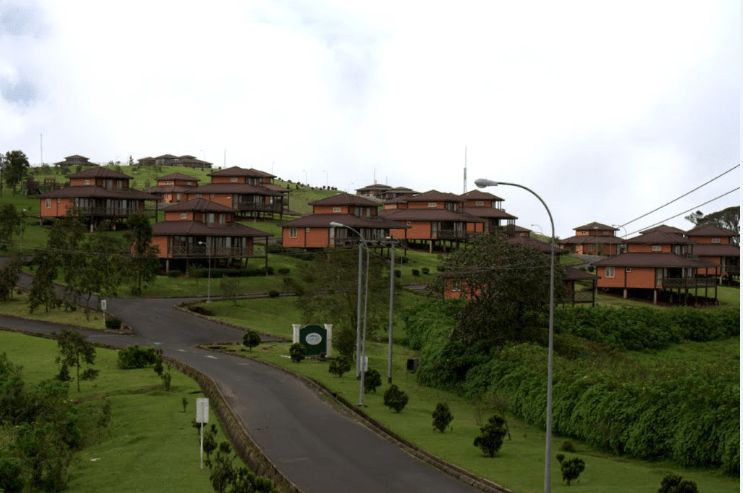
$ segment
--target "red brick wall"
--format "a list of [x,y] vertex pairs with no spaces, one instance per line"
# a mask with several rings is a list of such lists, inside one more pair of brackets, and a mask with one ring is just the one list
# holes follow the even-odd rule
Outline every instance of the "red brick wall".
[[[49,198],[51,199],[40,199],[40,216],[43,218],[60,217],[64,217],[73,206],[74,202],[72,198]],[[46,207],[46,201],[48,200],[50,207]]]

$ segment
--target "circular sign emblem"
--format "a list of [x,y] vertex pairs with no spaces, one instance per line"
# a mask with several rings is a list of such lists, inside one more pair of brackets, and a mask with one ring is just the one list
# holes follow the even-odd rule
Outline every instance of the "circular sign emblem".
[[320,334],[316,333],[310,333],[305,337],[305,341],[310,345],[317,345],[321,343],[322,341],[322,337]]

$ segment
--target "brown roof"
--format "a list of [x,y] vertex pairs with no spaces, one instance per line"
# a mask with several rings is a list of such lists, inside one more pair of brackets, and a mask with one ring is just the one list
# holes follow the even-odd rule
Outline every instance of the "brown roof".
[[367,198],[360,196],[347,193],[340,193],[340,194],[310,202],[310,205],[329,206],[354,205],[372,207],[377,207],[379,204]]
[[646,234],[656,232],[668,233],[673,234],[680,234],[682,235],[686,233],[678,228],[663,224],[640,232],[642,234]]
[[126,179],[130,180],[132,177],[105,167],[97,166],[69,175],[69,178],[109,178]]
[[463,199],[458,195],[450,193],[440,192],[436,190],[431,190],[426,192],[415,195],[410,196],[406,196],[405,199],[408,202],[433,202],[437,201],[458,202],[463,202]]
[[288,193],[289,193],[289,189],[285,187],[279,185],[265,183],[260,186],[269,190],[279,192],[283,194]]
[[70,155],[72,156],[67,156],[64,158],[65,160],[80,159],[87,161],[90,158],[80,155]]
[[282,227],[330,227],[330,222],[337,222],[350,227],[357,228],[396,229],[407,228],[405,224],[379,217],[375,218],[361,217],[345,214],[311,214],[283,224]]
[[247,169],[236,166],[232,167],[210,173],[209,176],[242,176],[259,177],[263,177],[274,178],[275,175],[262,171],[251,168]]
[[629,244],[689,244],[693,242],[681,235],[677,234],[656,231],[640,235],[624,241]]
[[147,188],[146,193],[154,193],[156,194],[174,192],[179,192],[184,193],[193,190],[193,187],[181,186],[170,185],[168,186],[156,186]]
[[739,236],[736,232],[713,225],[709,224],[704,224],[702,225],[698,225],[694,228],[690,230],[685,234],[688,236],[694,236],[717,237],[730,237]]
[[229,236],[252,237],[269,237],[274,235],[236,223],[232,223],[213,225],[208,225],[199,222],[185,221],[167,221],[157,223],[153,225],[153,236],[172,236],[176,235],[193,236]]
[[625,253],[614,257],[610,257],[593,263],[594,266],[640,267],[675,268],[702,267],[711,267],[714,265],[704,260],[667,253]]
[[461,199],[472,200],[493,200],[502,201],[503,199],[490,193],[475,189],[460,195]]
[[463,209],[465,213],[478,217],[483,218],[492,218],[513,219],[517,219],[517,217],[510,214],[505,211],[505,210],[487,207],[465,207]]
[[739,246],[733,245],[711,244],[696,244],[693,248],[693,254],[700,257],[740,257],[740,250]]
[[379,215],[388,219],[396,221],[442,221],[461,222],[480,223],[484,222],[482,219],[468,214],[454,212],[444,209],[411,209],[388,209],[380,211]]
[[384,191],[389,190],[393,187],[383,184],[371,184],[373,185],[368,185],[364,187],[357,189],[356,188],[357,192],[362,191],[371,191],[375,190]]
[[581,236],[573,236],[560,240],[559,239],[559,243],[564,244],[620,244],[624,242],[622,239],[614,236],[597,236],[583,235]]
[[563,281],[576,281],[581,280],[596,279],[597,276],[580,269],[569,266],[564,267],[563,277]]
[[576,230],[601,230],[618,231],[619,228],[612,226],[596,222],[592,222],[572,229]]
[[189,211],[212,212],[230,212],[235,213],[234,209],[215,202],[210,201],[202,198],[196,198],[165,207],[163,210],[167,212],[184,212]]
[[156,196],[148,193],[133,189],[123,190],[107,190],[101,187],[93,186],[70,186],[55,190],[39,195],[39,198],[106,198],[119,199],[142,200],[159,200]]
[[172,173],[170,174],[156,178],[156,180],[189,180],[198,182],[200,180],[196,177],[192,176],[181,173]]
[[419,193],[407,187],[395,187],[388,190],[386,191],[390,192],[394,192],[413,193]]
[[232,184],[218,184],[210,183],[191,189],[191,193],[213,193],[236,194],[244,194],[261,195],[278,196],[282,194],[277,191],[270,190],[264,187],[245,184]]

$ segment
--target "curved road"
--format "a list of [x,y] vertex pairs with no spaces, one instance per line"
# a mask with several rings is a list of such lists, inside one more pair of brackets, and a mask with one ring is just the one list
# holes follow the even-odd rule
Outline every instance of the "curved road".
[[[165,354],[205,374],[217,383],[228,403],[254,440],[283,475],[305,493],[390,492],[408,493],[417,491],[451,493],[480,491],[408,455],[395,444],[383,438],[351,418],[340,413],[300,381],[283,372],[249,360],[199,349],[195,345],[220,342],[240,341],[244,332],[218,323],[192,316],[174,308],[181,300],[135,299],[110,299],[108,311],[124,321],[136,333],[132,336],[87,332],[92,341],[111,345],[158,344]],[[50,330],[44,323],[19,322],[23,327],[42,332]],[[12,320],[3,319],[1,325],[12,326]]]

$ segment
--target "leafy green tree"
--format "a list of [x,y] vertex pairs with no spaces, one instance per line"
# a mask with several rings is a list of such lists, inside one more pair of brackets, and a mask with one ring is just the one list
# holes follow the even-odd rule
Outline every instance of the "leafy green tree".
[[129,271],[134,282],[132,289],[132,294],[138,295],[142,293],[143,286],[145,286],[154,280],[159,266],[158,254],[159,250],[156,246],[152,244],[152,227],[148,218],[144,213],[137,213],[132,215],[127,219],[128,232],[127,236],[131,247],[131,262]]
[[13,297],[13,292],[20,275],[21,269],[23,262],[20,256],[14,255],[4,267],[0,269],[0,301],[10,301]]
[[481,433],[474,441],[474,446],[478,447],[482,450],[483,454],[489,457],[494,457],[497,452],[501,447],[505,436],[509,433],[506,421],[502,416],[494,415],[489,418],[488,423],[480,428]]
[[577,480],[580,475],[585,469],[585,462],[581,459],[577,457],[572,457],[574,458],[560,460],[561,472],[563,481],[570,487],[571,482]]
[[[740,234],[740,206],[732,206],[706,215],[698,211],[684,217],[695,225],[711,224],[731,231]],[[732,240],[734,244],[738,244],[739,239],[736,235]]]
[[59,350],[59,355],[57,359],[62,368],[66,368],[74,367],[76,371],[77,390],[80,392],[81,369],[85,364],[86,367],[82,374],[82,379],[94,379],[97,375],[98,371],[92,368],[95,362],[96,355],[95,346],[79,333],[65,329],[58,337],[57,341]]
[[440,432],[444,433],[447,428],[450,424],[453,419],[453,416],[447,403],[437,403],[436,407],[432,414],[433,422],[433,427]]
[[397,386],[398,385],[392,384],[385,392],[383,396],[384,405],[395,411],[396,413],[400,413],[404,409],[407,404],[409,399],[408,395]]
[[57,273],[57,262],[55,257],[46,250],[41,250],[35,254],[32,264],[36,267],[29,296],[29,312],[33,313],[36,308],[43,307],[47,312],[60,304],[55,289],[54,283]]
[[674,474],[667,474],[662,480],[658,493],[698,493],[698,487],[694,481],[684,480],[681,476]]
[[28,173],[30,166],[27,156],[21,150],[6,151],[6,153],[2,163],[2,173],[5,183],[12,188],[14,195],[16,192],[17,185],[21,183]]
[[86,316],[89,316],[91,299],[96,292],[100,297],[114,296],[126,275],[127,257],[125,243],[120,239],[101,233],[89,235],[79,248],[84,256],[84,263],[74,279],[79,291],[85,298],[85,306]]
[[247,330],[243,337],[243,345],[247,347],[252,352],[252,348],[258,346],[261,342],[261,337],[256,331],[252,330]]
[[21,214],[13,204],[6,203],[0,206],[0,249],[8,249],[11,245],[13,235],[18,233],[20,229],[22,219]]
[[382,384],[381,375],[376,369],[370,368],[364,372],[364,389],[366,393],[372,392],[376,394],[376,389]]
[[295,343],[290,346],[289,352],[291,360],[296,363],[298,363],[305,359],[305,351],[304,347],[299,343]]
[[22,477],[23,470],[21,462],[16,458],[5,454],[0,455],[0,489],[6,493],[20,493],[23,491],[24,483]]
[[[298,279],[292,287],[298,294],[298,304],[306,321],[316,320],[334,324],[333,345],[340,355],[353,359],[357,321],[358,253],[355,249],[339,249],[316,255],[314,259],[305,263],[299,271]],[[384,327],[387,315],[389,280],[385,278],[386,263],[378,256],[371,253],[369,262],[368,291],[367,326],[372,334],[377,327]]]
[[221,442],[216,453],[215,457],[211,463],[210,472],[210,480],[215,492],[220,493],[225,493],[227,489],[234,481],[236,477],[236,471],[233,464],[233,460],[230,447],[227,442]]
[[233,305],[237,307],[238,301],[238,297],[240,294],[240,282],[239,278],[235,277],[222,277],[220,280],[220,290],[224,299],[232,301]]
[[350,371],[351,367],[351,363],[347,358],[343,357],[339,357],[330,361],[329,368],[329,373],[333,374],[341,378],[346,372]]

